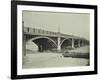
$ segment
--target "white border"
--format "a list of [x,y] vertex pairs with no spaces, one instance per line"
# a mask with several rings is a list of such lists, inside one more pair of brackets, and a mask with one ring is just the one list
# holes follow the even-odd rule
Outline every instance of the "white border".
[[[17,52],[17,75],[33,74],[37,74],[52,73],[67,72],[73,72],[88,71],[93,71],[94,69],[94,43],[93,45],[94,41],[94,10],[90,9],[83,9],[69,8],[65,8],[51,7],[35,6],[26,6],[18,5],[17,10],[17,16],[18,14],[17,19],[17,32],[18,30],[17,35],[17,41],[18,45]],[[27,10],[42,11],[47,11],[62,12],[68,12],[83,13],[90,13],[90,66],[73,67],[69,67],[65,68],[67,67],[59,68],[52,68],[36,69],[22,69],[22,10]]]

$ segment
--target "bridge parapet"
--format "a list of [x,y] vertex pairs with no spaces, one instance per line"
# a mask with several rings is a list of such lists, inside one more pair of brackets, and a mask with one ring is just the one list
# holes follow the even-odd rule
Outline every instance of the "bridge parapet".
[[57,32],[53,32],[40,29],[33,28],[25,27],[24,28],[24,33],[28,34],[41,35],[54,36],[58,36]]

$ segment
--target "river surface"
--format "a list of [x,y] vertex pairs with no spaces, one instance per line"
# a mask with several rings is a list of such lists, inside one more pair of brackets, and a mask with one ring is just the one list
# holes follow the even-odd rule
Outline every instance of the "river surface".
[[29,68],[40,68],[55,67],[68,67],[73,66],[71,67],[76,66],[87,66],[89,62],[89,59],[81,58],[77,58],[67,57],[63,57],[62,53],[56,53],[48,52],[44,52],[40,53],[40,52],[26,51],[27,55],[26,53],[26,57],[25,55],[23,62],[24,60],[24,64],[22,65],[24,69]]

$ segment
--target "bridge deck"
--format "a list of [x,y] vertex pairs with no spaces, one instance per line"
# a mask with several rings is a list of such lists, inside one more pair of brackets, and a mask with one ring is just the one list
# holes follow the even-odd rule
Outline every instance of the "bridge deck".
[[49,36],[56,37],[61,36],[59,37],[70,38],[79,39],[83,39],[86,40],[83,38],[71,35],[64,34],[59,32],[54,32],[45,30],[39,29],[34,28],[24,27],[24,34],[33,35],[38,35]]

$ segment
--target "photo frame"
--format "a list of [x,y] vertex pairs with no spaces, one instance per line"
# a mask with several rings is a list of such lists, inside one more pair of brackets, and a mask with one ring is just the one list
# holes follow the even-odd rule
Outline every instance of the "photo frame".
[[[97,74],[97,6],[95,5],[76,4],[58,3],[43,2],[25,1],[11,1],[11,78],[14,79],[36,78],[49,77],[69,76],[78,75],[84,75]],[[38,52],[33,53],[35,52],[30,51],[30,49],[36,49],[29,45],[33,45],[33,43],[30,43],[26,44],[26,41],[30,41],[30,40],[38,45],[37,50],[38,48]],[[79,53],[83,53],[83,55],[81,54]]]

